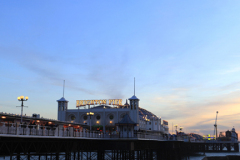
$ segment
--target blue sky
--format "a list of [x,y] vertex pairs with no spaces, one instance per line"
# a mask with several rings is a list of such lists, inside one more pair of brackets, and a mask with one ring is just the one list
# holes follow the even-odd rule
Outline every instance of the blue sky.
[[78,1],[74,0],[70,1],[21,1],[14,0],[10,1],[0,1],[0,69],[1,75],[0,79],[1,93],[0,109],[4,112],[20,113],[20,108],[15,107],[21,104],[16,100],[19,95],[29,96],[29,100],[25,104],[30,107],[23,109],[26,114],[38,113],[45,117],[57,119],[57,104],[56,100],[62,98],[62,90],[63,80],[66,80],[65,97],[69,101],[69,108],[74,108],[77,99],[112,99],[117,98],[125,100],[133,95],[133,80],[136,76],[136,95],[140,100],[140,106],[151,111],[169,122],[171,131],[171,124],[177,124],[183,127],[186,132],[194,132],[204,134],[213,133],[213,127],[216,111],[219,111],[218,131],[224,131],[234,126],[239,132],[240,98],[240,68],[239,64],[240,58],[239,38],[240,34],[240,2],[236,0],[230,1],[209,0],[189,1],[161,1],[157,0],[147,1]]

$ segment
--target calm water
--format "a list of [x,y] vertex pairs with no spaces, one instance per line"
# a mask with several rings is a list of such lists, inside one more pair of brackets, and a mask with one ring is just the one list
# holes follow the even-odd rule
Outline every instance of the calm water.
[[[202,155],[198,156],[190,156],[189,159],[192,160],[202,160],[204,157],[209,156],[207,157],[212,156],[223,156],[232,155],[236,155],[240,156],[240,152],[227,152],[223,153],[205,153],[205,156],[204,153],[198,153]],[[10,160],[10,157],[8,156],[4,157],[0,157],[0,160]],[[41,160],[47,159],[44,157],[42,157]],[[46,158],[50,160],[51,160],[50,155],[49,158]],[[20,157],[24,159],[28,157]],[[64,156],[61,158],[64,159]],[[239,143],[239,147],[240,149],[240,145]]]
[[[205,153],[205,155],[199,156],[190,156],[190,160],[201,160],[205,157],[208,156],[206,157],[213,156],[223,156],[232,155],[236,155],[240,156],[240,152],[227,152],[223,153]],[[239,143],[239,147],[240,149],[240,145]],[[199,153],[202,154],[204,153]]]
[[236,155],[240,156],[240,153],[238,152],[232,153],[229,152],[225,153],[205,153],[205,156],[192,156],[191,155],[190,160],[202,160],[204,157],[209,156],[223,156],[232,155]]
[[[192,156],[188,157],[191,159],[189,160],[201,160],[206,156],[220,156],[235,155],[239,155],[240,157],[240,153],[239,152],[237,153],[231,153],[227,152],[229,153],[206,153],[204,157],[204,155],[200,156]],[[0,157],[0,160],[10,160],[10,157],[6,156],[7,157]],[[44,160],[45,158],[46,157],[42,157],[41,160]],[[51,159],[49,156],[49,160]]]

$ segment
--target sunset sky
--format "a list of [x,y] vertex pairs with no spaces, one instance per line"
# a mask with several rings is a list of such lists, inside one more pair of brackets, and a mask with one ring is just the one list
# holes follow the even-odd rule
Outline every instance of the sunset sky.
[[127,99],[133,95],[133,79],[136,78],[136,95],[140,100],[140,107],[145,108],[168,122],[171,134],[173,125],[183,126],[183,132],[192,132],[200,134],[213,134],[216,115],[218,110],[218,131],[230,130],[234,126],[237,132],[240,132],[240,8],[240,0],[225,1],[217,0],[187,0],[183,1],[175,0],[170,1],[156,0],[147,1],[143,0],[123,0],[119,1],[109,0],[94,0],[90,1],[78,0],[65,1],[57,0],[40,0],[36,1],[28,0],[21,1],[17,0],[6,1],[2,0],[0,4],[0,84],[1,88],[0,95],[0,112],[21,113],[17,97],[22,95],[29,96],[29,100],[24,104],[29,107],[24,109],[24,114],[30,115],[37,113],[44,117],[57,119],[57,100],[63,96],[63,80],[65,80],[65,97],[69,102],[69,109],[75,109],[76,100],[105,99]]

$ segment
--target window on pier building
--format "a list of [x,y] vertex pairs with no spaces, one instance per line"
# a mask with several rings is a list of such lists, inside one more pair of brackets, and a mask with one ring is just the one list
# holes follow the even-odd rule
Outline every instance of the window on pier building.
[[100,115],[97,115],[96,118],[98,120],[100,120],[101,116],[100,118]]
[[111,120],[115,117],[112,115],[110,115],[109,118]]
[[71,120],[75,120],[76,118],[73,114],[71,117]]

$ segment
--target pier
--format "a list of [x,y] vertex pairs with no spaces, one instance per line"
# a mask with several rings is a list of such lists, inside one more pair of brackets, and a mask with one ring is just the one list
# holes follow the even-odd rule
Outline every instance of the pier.
[[8,156],[12,159],[18,159],[16,160],[24,159],[28,160],[33,159],[52,159],[60,160],[58,159],[77,160],[102,160],[106,159],[113,160],[141,160],[182,159],[188,155],[198,152],[238,152],[239,150],[238,143],[224,142],[186,142],[179,140],[174,141],[165,139],[164,137],[156,136],[149,134],[136,132],[134,137],[122,138],[118,135],[105,135],[99,132],[90,132],[86,130],[74,129],[74,127],[67,129],[59,129],[59,127],[53,128],[41,127],[37,128],[28,126],[22,127],[21,125],[15,126],[5,125],[0,126],[0,156]]
[[181,155],[181,148],[182,142],[178,141],[160,141],[152,140],[128,139],[104,138],[86,138],[64,137],[61,138],[57,137],[45,137],[23,136],[5,136],[1,135],[0,142],[0,156],[10,156],[10,159],[27,159],[29,160],[34,157],[38,159],[44,158],[47,159],[71,159],[86,160],[84,159],[93,160],[115,159],[122,160],[136,160],[171,159],[180,159]]
[[[134,131],[133,134],[127,134],[124,137],[122,131],[114,134],[106,133],[99,131],[93,131],[89,130],[87,125],[76,123],[60,121],[49,119],[28,117],[24,117],[24,121],[29,123],[20,124],[18,121],[19,117],[15,115],[1,113],[1,118],[7,120],[0,122],[0,156],[4,157],[6,156],[12,159],[22,160],[41,159],[58,160],[62,159],[73,160],[102,160],[106,159],[111,160],[155,160],[176,159],[180,160],[185,158],[189,155],[199,152],[239,152],[238,143],[209,141],[201,142],[184,142],[181,136],[174,140],[169,140],[164,134],[160,135],[153,132],[148,132]],[[32,124],[33,121],[37,123]]]
[[200,152],[239,152],[239,147],[238,142],[224,141],[206,141],[204,142],[184,142],[184,147],[189,153]]

